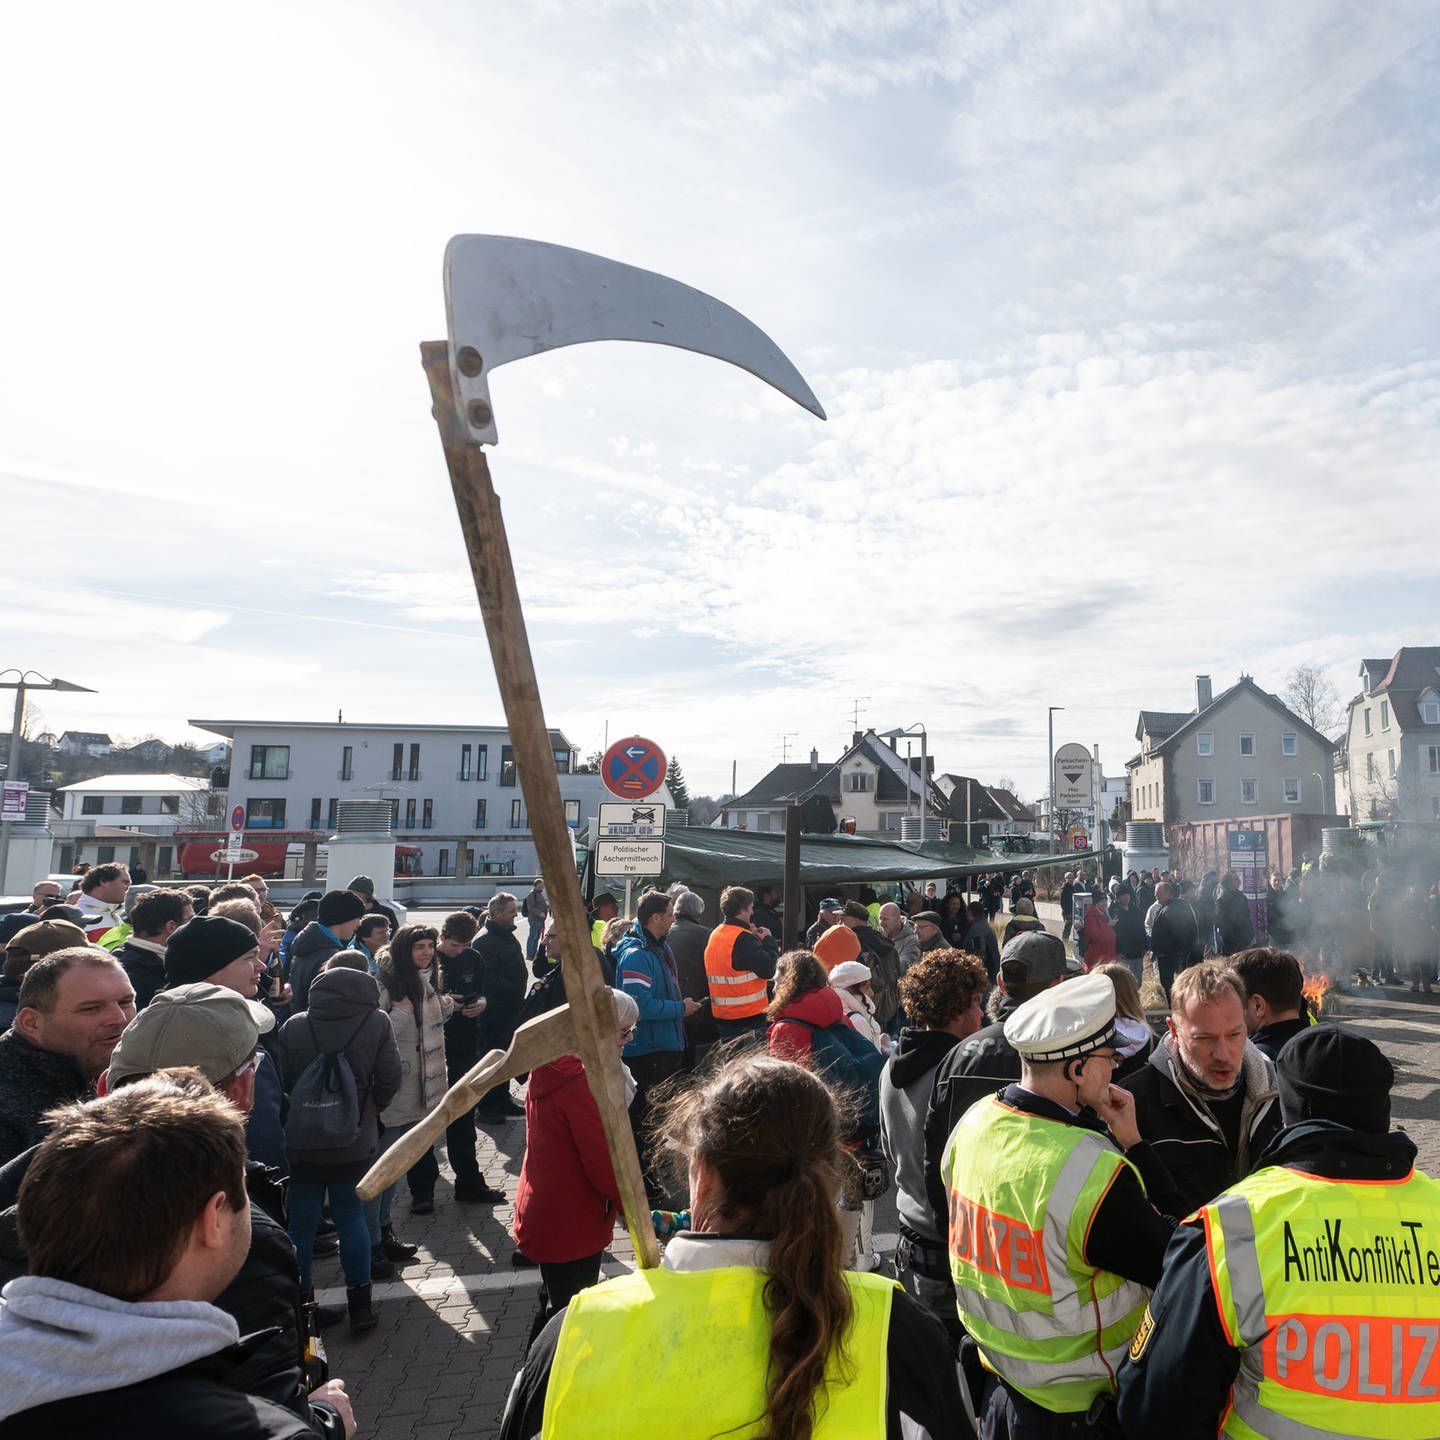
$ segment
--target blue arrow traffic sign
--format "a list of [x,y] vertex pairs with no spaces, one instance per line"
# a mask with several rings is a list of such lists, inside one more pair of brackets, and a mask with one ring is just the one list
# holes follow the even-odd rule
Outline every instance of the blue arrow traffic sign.
[[605,788],[621,799],[638,800],[653,794],[664,781],[667,767],[666,757],[658,745],[644,737],[632,736],[618,741],[607,750],[601,762],[600,772]]

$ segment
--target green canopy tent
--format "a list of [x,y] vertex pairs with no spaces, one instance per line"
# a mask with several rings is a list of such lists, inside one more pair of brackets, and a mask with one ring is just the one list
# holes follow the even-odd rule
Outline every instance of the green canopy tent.
[[[992,852],[942,841],[894,842],[841,834],[802,836],[800,847],[801,886],[826,892],[844,886],[955,879],[996,872],[1005,873],[1102,859],[1103,851],[997,856]],[[664,887],[679,881],[706,899],[706,916],[717,916],[719,891],[734,883],[749,888],[783,884],[784,835],[716,828],[679,828],[666,832],[665,874],[649,883]],[[592,871],[593,860],[587,853],[584,870]]]

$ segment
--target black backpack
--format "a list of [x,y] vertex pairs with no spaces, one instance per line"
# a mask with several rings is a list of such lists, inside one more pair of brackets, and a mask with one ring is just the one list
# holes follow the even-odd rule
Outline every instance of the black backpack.
[[362,1110],[360,1092],[351,1066],[344,1052],[370,1017],[368,1013],[337,1051],[320,1050],[313,1025],[307,1013],[305,1021],[317,1053],[297,1078],[290,1093],[288,1114],[284,1124],[287,1148],[298,1152],[342,1149],[354,1143],[360,1133]]

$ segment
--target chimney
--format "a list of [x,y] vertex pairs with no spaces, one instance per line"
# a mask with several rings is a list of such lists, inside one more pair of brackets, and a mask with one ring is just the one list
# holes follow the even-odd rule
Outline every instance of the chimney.
[[852,747],[860,744],[863,738],[863,732],[856,730],[852,732]]
[[897,737],[893,735],[888,737],[889,745],[893,753],[898,753],[897,744]]
[[1213,700],[1211,680],[1210,675],[1196,675],[1196,691],[1197,713],[1204,710],[1210,706]]
[[810,755],[810,768],[812,772],[818,771],[819,765],[818,748],[812,748]]

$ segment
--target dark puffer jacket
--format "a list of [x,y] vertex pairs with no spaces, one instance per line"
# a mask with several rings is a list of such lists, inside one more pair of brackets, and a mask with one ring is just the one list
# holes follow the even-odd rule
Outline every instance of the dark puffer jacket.
[[93,1095],[92,1087],[72,1057],[42,1050],[28,1042],[13,1028],[0,1036],[0,1165],[40,1142],[48,1130],[42,1119],[46,1111],[58,1105],[85,1100]]
[[355,1078],[361,1109],[359,1132],[354,1140],[321,1150],[288,1152],[293,1173],[323,1171],[337,1177],[359,1177],[377,1153],[380,1130],[379,1114],[397,1094],[401,1079],[401,1062],[390,1019],[381,1010],[377,979],[365,972],[344,968],[322,972],[310,987],[308,1010],[288,1019],[279,1034],[282,1069],[288,1094],[318,1050],[343,1051]]
[[292,989],[292,1014],[297,1014],[308,1006],[310,987],[326,961],[344,946],[330,930],[316,921],[312,921],[295,937],[287,952],[287,977]]

